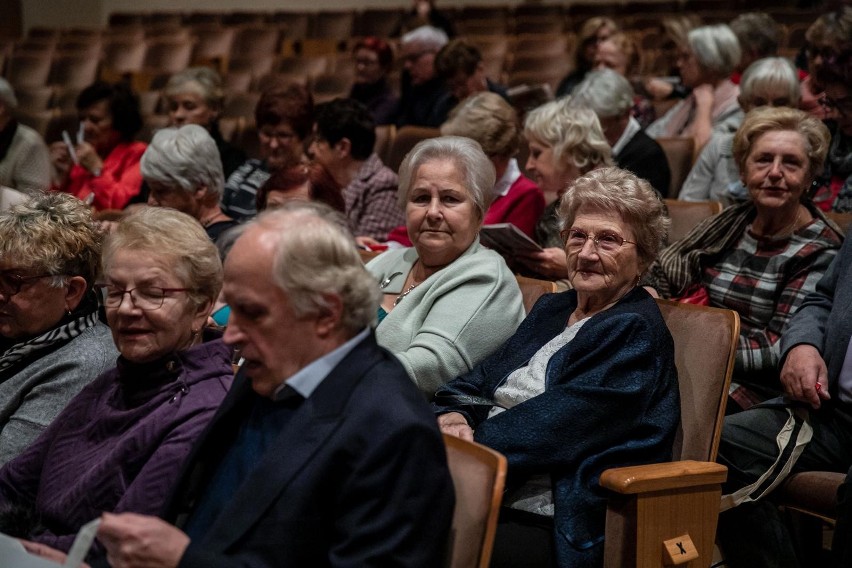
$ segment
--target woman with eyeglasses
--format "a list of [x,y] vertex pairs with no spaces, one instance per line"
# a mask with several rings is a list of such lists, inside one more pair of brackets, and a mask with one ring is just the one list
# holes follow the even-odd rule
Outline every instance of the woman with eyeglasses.
[[116,367],[98,376],[69,402],[52,424],[20,455],[0,469],[0,525],[15,536],[67,551],[81,526],[104,512],[130,512],[157,515],[171,490],[193,442],[215,412],[232,382],[231,352],[217,336],[203,328],[222,283],[222,267],[216,248],[198,222],[188,215],[169,209],[148,207],[123,218],[104,244],[102,294],[113,339],[120,353]]
[[778,371],[781,332],[806,295],[812,292],[838,251],[842,238],[838,230],[810,200],[807,193],[824,162],[829,143],[828,130],[820,121],[799,110],[785,107],[759,107],[748,114],[734,138],[732,151],[748,195],[748,200],[702,222],[685,237],[666,248],[651,268],[646,282],[664,297],[734,310],[740,314],[741,327],[729,413],[782,394]]
[[356,43],[353,51],[355,66],[355,72],[354,83],[348,97],[364,104],[370,112],[376,125],[382,125],[393,124],[396,117],[399,100],[388,80],[388,76],[393,67],[393,51],[389,44],[383,40],[375,37],[365,37]]
[[434,403],[442,432],[491,446],[508,458],[508,486],[498,524],[491,567],[602,567],[607,494],[598,484],[599,473],[610,467],[669,461],[680,414],[673,340],[654,300],[645,289],[637,285],[664,239],[669,222],[661,199],[648,182],[618,168],[608,167],[591,171],[572,182],[561,200],[558,212],[572,290],[543,296],[509,340],[474,368],[437,391]]
[[67,194],[49,193],[35,196],[11,209],[0,213],[0,465],[17,456],[50,424],[71,398],[95,377],[113,366],[117,355],[107,327],[98,321],[98,303],[93,287],[99,266],[102,238],[92,219],[90,207]]

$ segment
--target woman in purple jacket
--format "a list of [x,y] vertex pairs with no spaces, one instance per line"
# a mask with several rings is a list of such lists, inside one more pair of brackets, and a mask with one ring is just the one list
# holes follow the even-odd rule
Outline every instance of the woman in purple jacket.
[[126,217],[109,237],[103,252],[104,280],[102,287],[108,322],[120,355],[116,368],[104,373],[82,390],[31,446],[0,470],[0,531],[68,551],[79,528],[105,511],[158,514],[195,439],[213,415],[230,386],[232,375],[230,351],[220,340],[201,332],[222,284],[222,267],[216,249],[197,220],[171,209],[148,208]]

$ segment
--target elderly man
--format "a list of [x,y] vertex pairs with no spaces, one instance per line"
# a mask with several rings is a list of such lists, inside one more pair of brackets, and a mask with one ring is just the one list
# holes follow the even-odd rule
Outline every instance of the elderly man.
[[670,171],[666,157],[661,146],[644,132],[636,119],[631,116],[631,110],[633,106],[634,92],[629,82],[620,74],[608,68],[588,73],[586,77],[574,90],[571,101],[571,105],[589,108],[596,113],[605,136],[612,149],[613,157],[620,168],[631,171],[636,175],[645,179],[664,197],[668,194],[670,183]]
[[142,157],[140,164],[142,176],[149,188],[148,204],[154,206],[169,207],[190,215],[201,223],[211,240],[216,242],[222,234],[238,223],[222,212],[220,205],[224,184],[223,168],[215,140],[204,127],[192,124],[176,128],[167,128],[157,132]]
[[[780,377],[787,397],[770,401],[726,418],[718,458],[729,470],[722,509],[733,507],[720,515],[719,538],[729,567],[798,567],[790,536],[778,510],[767,493],[788,474],[810,470],[844,472],[852,465],[852,313],[852,240],[846,239],[838,255],[812,293],[807,296],[789,323],[781,341],[783,364]],[[835,548],[849,547],[849,522],[852,510],[847,489],[841,493],[838,528],[834,542]],[[848,561],[837,566],[850,566]]]
[[245,361],[226,400],[191,455],[164,518],[178,527],[156,518],[130,514],[104,515],[98,536],[105,545],[112,566],[208,567],[220,566],[291,567],[320,566],[399,566],[431,568],[442,565],[454,501],[443,443],[431,411],[397,359],[378,347],[369,326],[378,309],[378,286],[362,265],[350,236],[316,211],[316,204],[297,204],[263,215],[247,226],[226,260],[224,292],[233,311],[224,340],[239,349]]
[[0,185],[26,193],[40,192],[46,190],[50,185],[51,162],[48,149],[40,135],[33,129],[17,122],[13,116],[17,106],[17,100],[10,84],[4,79],[0,78]]
[[366,106],[352,99],[335,99],[317,108],[313,140],[309,148],[311,157],[326,168],[338,184],[342,187],[346,213],[353,233],[359,237],[366,237],[382,242],[386,241],[390,230],[405,223],[405,219],[397,201],[398,178],[373,151],[376,139],[374,122]]
[[445,86],[443,78],[437,75],[434,64],[436,54],[449,41],[446,33],[439,29],[429,26],[422,26],[403,35],[401,39],[401,57],[404,63],[397,127],[408,125],[438,127],[443,122],[446,113],[443,109],[442,101],[450,95]]
[[447,44],[438,52],[434,63],[437,74],[443,78],[450,92],[443,102],[444,118],[448,117],[450,112],[458,103],[479,92],[490,92],[495,93],[508,100],[507,92],[505,88],[487,78],[481,53],[475,46],[464,40],[454,39]]

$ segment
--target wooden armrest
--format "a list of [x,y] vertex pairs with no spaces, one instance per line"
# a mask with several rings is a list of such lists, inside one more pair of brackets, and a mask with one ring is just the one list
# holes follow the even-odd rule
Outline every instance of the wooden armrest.
[[724,482],[727,477],[727,467],[711,462],[687,461],[677,461],[664,463],[615,468],[604,471],[600,478],[600,486],[621,494],[634,494],[720,483]]

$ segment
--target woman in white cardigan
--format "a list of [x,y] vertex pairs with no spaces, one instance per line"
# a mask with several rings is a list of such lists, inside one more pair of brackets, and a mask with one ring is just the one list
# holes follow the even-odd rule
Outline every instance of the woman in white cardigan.
[[410,152],[400,167],[399,203],[405,209],[407,230],[414,248],[390,250],[372,261],[366,266],[378,280],[383,295],[376,332],[379,343],[397,356],[421,391],[430,399],[438,388],[451,379],[468,371],[512,335],[524,316],[522,297],[515,278],[500,256],[479,244],[478,232],[492,196],[495,179],[495,168],[476,142],[466,138],[448,136],[422,141]]

